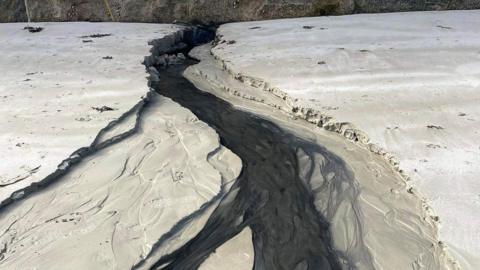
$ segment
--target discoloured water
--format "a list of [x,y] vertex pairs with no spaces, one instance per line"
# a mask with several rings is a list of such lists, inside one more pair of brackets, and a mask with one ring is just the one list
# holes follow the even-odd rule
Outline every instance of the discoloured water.
[[[202,231],[194,238],[181,248],[157,261],[150,269],[197,269],[206,258],[217,248],[248,226],[252,229],[255,254],[254,269],[341,269],[337,256],[332,248],[329,224],[315,208],[313,196],[301,178],[302,174],[298,158],[299,152],[313,160],[315,155],[324,157],[323,166],[340,175],[347,171],[343,161],[319,145],[303,140],[284,130],[275,124],[256,115],[236,109],[230,104],[212,95],[199,90],[181,75],[186,66],[195,63],[191,60],[187,60],[182,64],[159,69],[161,79],[153,85],[157,92],[172,99],[193,112],[201,120],[209,124],[218,132],[222,144],[230,149],[242,159],[243,169],[235,185],[211,216]],[[312,172],[306,172],[306,178],[311,177]]]

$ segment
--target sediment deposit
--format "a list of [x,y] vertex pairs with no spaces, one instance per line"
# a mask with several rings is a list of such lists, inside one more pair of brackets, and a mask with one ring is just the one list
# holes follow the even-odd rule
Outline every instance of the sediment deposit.
[[[462,19],[450,21],[438,14],[382,14],[395,38],[378,29],[369,31],[366,40],[338,37],[334,28],[353,28],[342,17],[255,22],[222,26],[214,43],[191,48],[213,37],[208,29],[165,25],[152,33],[160,35],[143,46],[132,46],[145,39],[143,31],[152,25],[81,24],[88,30],[80,35],[75,25],[41,24],[41,32],[30,33],[9,23],[6,28],[14,35],[25,35],[13,40],[17,44],[31,44],[33,50],[53,32],[59,35],[39,55],[24,48],[6,60],[13,79],[21,73],[27,58],[37,63],[36,67],[46,63],[57,66],[38,86],[34,77],[49,74],[44,71],[25,73],[26,78],[16,85],[29,85],[28,96],[14,93],[11,81],[3,83],[7,116],[13,116],[3,124],[21,137],[46,127],[46,123],[60,123],[62,128],[56,133],[34,134],[42,151],[50,151],[47,138],[70,138],[72,131],[82,135],[80,139],[38,166],[27,171],[25,177],[7,179],[0,208],[0,267],[18,269],[38,267],[52,269],[219,269],[386,269],[460,269],[475,269],[476,258],[450,244],[446,247],[439,233],[440,219],[410,177],[388,149],[376,143],[368,131],[357,127],[357,123],[376,123],[372,111],[355,107],[358,91],[374,109],[390,103],[377,84],[370,85],[364,74],[383,80],[368,63],[380,69],[399,65],[415,87],[420,80],[429,99],[436,100],[427,83],[431,72],[420,79],[409,73],[408,65],[379,49],[388,46],[388,53],[398,46],[422,59],[432,59],[421,51],[427,46],[462,64],[456,69],[467,86],[476,87],[476,56],[468,46],[477,44],[475,38],[458,39],[477,30],[461,27],[466,21],[475,20],[474,12],[464,12]],[[74,80],[67,88],[49,88],[49,82],[78,68],[85,77],[98,78],[99,69],[86,70],[82,61],[92,64],[103,61],[109,63],[101,66],[108,76],[117,78],[127,93],[115,103],[103,104],[125,91],[106,90],[91,86],[97,80],[88,80],[85,87]],[[73,123],[44,111],[22,110],[49,91],[59,99],[57,113],[78,105],[66,115],[87,123],[93,121],[90,113],[105,117],[81,133]],[[430,111],[425,117],[407,118],[412,113],[395,108],[395,118],[384,112],[384,118],[397,120],[397,130],[404,128],[404,121],[422,126],[447,143],[451,135],[448,119],[435,122]],[[334,71],[344,71],[342,64],[354,67],[349,76],[360,81],[357,89],[343,88]],[[379,14],[348,18],[362,28],[375,27]],[[6,146],[13,155],[5,171],[10,173],[28,152],[14,151]],[[59,69],[84,50],[91,53],[62,73]],[[383,84],[401,90],[403,77],[398,74]],[[328,113],[353,112],[358,116],[350,123]],[[17,127],[19,115],[30,120],[31,126]],[[476,111],[460,112],[457,117],[474,116]],[[421,34],[432,27],[438,31],[430,36]],[[58,66],[46,60],[58,56]],[[435,86],[448,93],[441,80]],[[395,104],[402,106],[409,103],[400,98]],[[432,45],[431,39],[436,39],[441,49]],[[443,106],[430,108],[438,114]],[[459,50],[444,49],[457,44]],[[14,49],[10,45],[0,49],[8,51]],[[19,143],[16,148],[26,147],[28,143]],[[115,62],[118,56],[125,65]],[[74,39],[80,47],[73,48]]]

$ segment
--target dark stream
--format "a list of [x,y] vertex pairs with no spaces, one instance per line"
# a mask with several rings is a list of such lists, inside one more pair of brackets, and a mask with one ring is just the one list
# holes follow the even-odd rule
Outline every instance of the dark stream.
[[[216,130],[221,139],[221,143],[240,157],[243,163],[243,169],[232,190],[237,189],[239,193],[227,195],[228,201],[221,202],[198,235],[181,248],[157,261],[150,269],[197,269],[212,252],[248,226],[252,229],[255,256],[254,269],[290,270],[323,269],[340,269],[339,260],[331,246],[331,239],[328,222],[315,208],[311,192],[300,179],[297,152],[301,149],[314,161],[313,154],[320,154],[326,159],[325,166],[339,170],[344,170],[344,162],[319,145],[303,140],[284,130],[275,124],[256,115],[235,108],[225,101],[198,89],[182,76],[182,72],[195,61],[187,58],[183,63],[165,68],[158,67],[161,80],[153,85],[157,92],[171,99],[192,111],[199,119],[207,123]],[[311,178],[312,170],[306,175]]]

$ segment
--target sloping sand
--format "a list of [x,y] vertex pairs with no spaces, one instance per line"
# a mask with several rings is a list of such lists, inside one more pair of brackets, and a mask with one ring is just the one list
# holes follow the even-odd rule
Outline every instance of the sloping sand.
[[45,28],[42,32],[32,33],[23,30],[26,24],[0,24],[0,51],[2,55],[0,62],[0,147],[0,202],[15,191],[41,180],[56,170],[58,165],[79,148],[89,146],[102,128],[134,107],[149,90],[143,59],[150,54],[149,41],[171,35],[179,30],[179,26],[155,24],[70,23],[50,23],[34,24]]
[[407,188],[413,193],[419,192],[433,208],[440,224],[440,239],[465,269],[477,269],[480,264],[480,199],[479,195],[480,151],[479,145],[480,93],[480,11],[448,11],[341,16],[227,24],[220,27],[218,44],[212,51],[219,64],[240,82],[252,86],[254,90],[228,89],[237,96],[267,104],[305,119],[314,124],[339,133],[380,155],[409,182]]

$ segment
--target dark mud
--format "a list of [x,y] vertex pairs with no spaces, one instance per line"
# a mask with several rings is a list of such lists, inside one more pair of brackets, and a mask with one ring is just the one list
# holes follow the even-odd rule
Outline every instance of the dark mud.
[[196,62],[188,58],[183,63],[166,67],[158,67],[160,80],[152,84],[158,93],[171,99],[192,111],[201,120],[207,123],[216,130],[221,139],[221,143],[240,157],[243,163],[242,172],[230,192],[213,213],[200,233],[185,245],[174,252],[159,259],[150,269],[196,269],[221,245],[249,226],[252,230],[255,255],[254,269],[290,270],[323,269],[341,269],[338,256],[332,247],[332,242],[328,222],[315,208],[313,196],[306,184],[313,175],[313,165],[307,170],[300,168],[298,157],[300,152],[314,163],[319,154],[323,157],[322,174],[334,173],[338,175],[345,175],[347,170],[343,161],[319,145],[299,138],[269,121],[257,115],[236,109],[229,103],[211,94],[201,91],[182,76],[183,70]]

